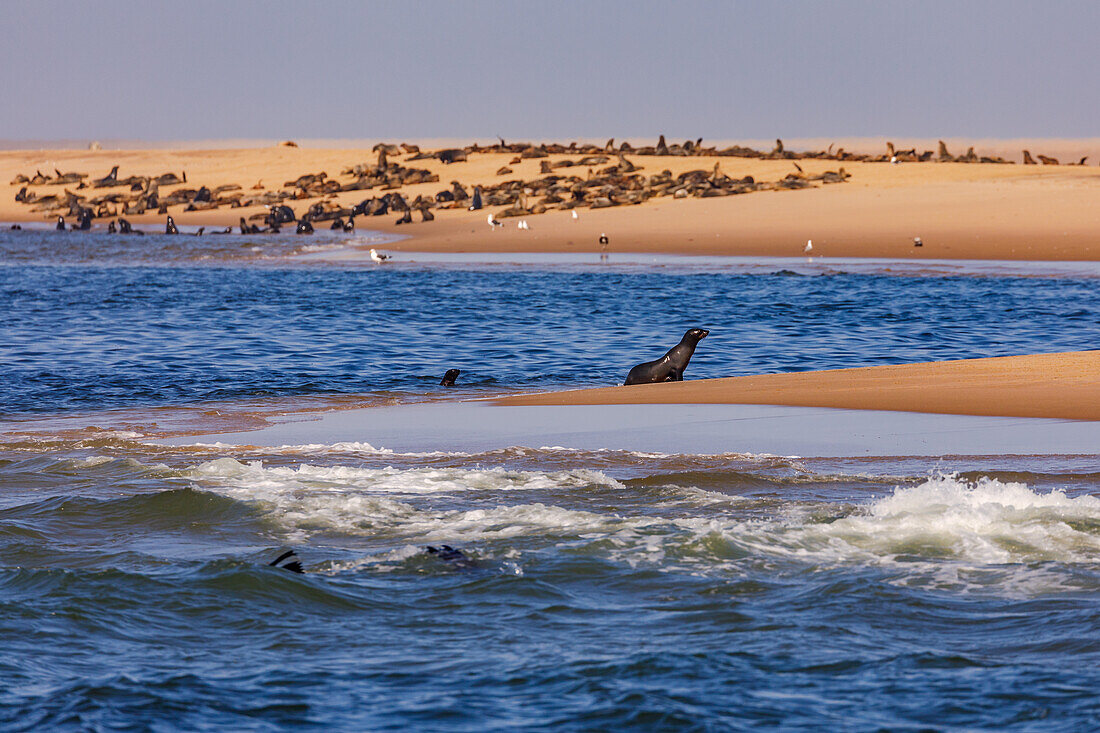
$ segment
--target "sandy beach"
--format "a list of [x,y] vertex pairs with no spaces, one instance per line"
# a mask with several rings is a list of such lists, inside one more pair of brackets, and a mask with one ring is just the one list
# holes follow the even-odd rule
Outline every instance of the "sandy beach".
[[[397,214],[357,218],[357,227],[406,235],[391,248],[424,251],[596,251],[599,234],[608,233],[611,251],[802,257],[806,239],[814,240],[814,256],[955,259],[1094,260],[1100,257],[1100,166],[917,162],[897,164],[811,159],[792,160],[697,156],[647,156],[626,154],[646,177],[667,170],[674,176],[693,170],[711,171],[717,162],[723,175],[775,183],[800,168],[808,179],[843,167],[850,176],[845,183],[821,184],[799,190],[768,190],[716,198],[654,198],[641,204],[579,210],[577,220],[563,209],[526,217],[531,230],[521,231],[507,218],[499,231],[491,231],[485,220],[485,212],[498,213],[502,205],[471,212],[462,207],[435,210],[436,221],[396,226]],[[0,150],[0,182],[14,181],[17,175],[74,171],[100,177],[119,164],[119,177],[187,173],[188,187],[238,185],[244,194],[280,190],[303,174],[324,172],[342,184],[353,178],[340,172],[356,165],[374,165],[378,155],[369,148],[266,147],[227,149],[67,150]],[[540,178],[540,164],[582,159],[582,155],[552,155],[547,158],[519,160],[511,153],[471,153],[466,161],[445,165],[435,158],[405,162],[408,155],[392,156],[392,160],[439,175],[439,182],[412,184],[395,189],[407,198],[435,195],[456,180],[468,187]],[[261,206],[184,212],[181,205],[168,209],[180,226],[230,226],[265,209]],[[13,199],[22,186],[9,184],[0,201],[0,220],[52,222],[56,213],[37,213]],[[1062,162],[1092,152],[1096,141],[1021,141],[1011,145],[1060,154]],[[323,198],[347,207],[384,192],[378,189],[335,192]],[[883,140],[848,141],[853,150],[882,153]],[[137,226],[163,226],[164,216],[152,213],[129,217]],[[978,153],[1011,156],[1009,145],[983,141]],[[30,188],[36,195],[62,194],[66,186],[48,185]],[[586,176],[589,167],[554,167],[554,174]],[[288,201],[298,214],[321,198]],[[101,195],[108,190],[67,188],[83,195]],[[963,142],[952,141],[953,152],[961,155]],[[180,186],[161,186],[162,197]],[[920,236],[925,246],[913,247],[913,238]],[[513,172],[498,175],[503,166]]]
[[555,392],[514,396],[497,400],[498,404],[511,406],[653,404],[759,404],[972,415],[1100,420],[1100,351],[1086,351],[806,372],[758,375],[657,384]]

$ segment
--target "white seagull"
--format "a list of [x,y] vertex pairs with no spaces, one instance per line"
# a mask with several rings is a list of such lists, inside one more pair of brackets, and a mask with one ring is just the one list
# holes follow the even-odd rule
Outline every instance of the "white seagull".
[[370,250],[370,256],[373,261],[378,264],[382,264],[386,260],[391,258],[391,255],[378,253],[376,249],[372,248]]
[[922,247],[923,243],[920,237],[919,236],[914,238],[913,243],[915,247]]
[[517,222],[517,228],[525,231],[529,231],[529,223],[525,220],[521,220]]
[[572,211],[572,219],[574,220],[578,220],[579,216],[578,217],[578,213],[574,208]]
[[804,248],[804,253],[808,253],[812,252],[813,248],[812,240],[807,240],[807,242]]
[[493,230],[503,227],[503,223],[494,218],[492,214],[487,214],[487,222]]

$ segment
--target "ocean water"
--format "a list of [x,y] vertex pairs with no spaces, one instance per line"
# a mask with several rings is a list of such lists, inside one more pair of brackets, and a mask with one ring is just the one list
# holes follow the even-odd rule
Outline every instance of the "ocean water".
[[[574,258],[501,265],[425,258],[374,265],[315,256],[340,253],[349,237],[124,237],[29,230],[0,237],[0,498],[0,727],[12,730],[616,730],[839,729],[1082,730],[1100,728],[1100,459],[1097,455],[815,458],[752,453],[641,453],[590,446],[495,445],[470,453],[445,445],[410,454],[362,441],[256,448],[220,445],[212,430],[298,417],[298,411],[617,383],[637,361],[656,358],[691,325],[712,329],[691,362],[689,378],[1096,348],[1100,335],[1099,279],[1091,270],[1031,277],[1028,268],[944,273],[889,267],[859,271],[826,262],[774,267],[710,259],[699,264]],[[294,548],[306,571],[300,575],[267,564]],[[448,367],[463,369],[456,391],[436,386]],[[444,544],[462,551],[450,560],[424,550]],[[190,436],[188,445],[166,446],[158,438]]]

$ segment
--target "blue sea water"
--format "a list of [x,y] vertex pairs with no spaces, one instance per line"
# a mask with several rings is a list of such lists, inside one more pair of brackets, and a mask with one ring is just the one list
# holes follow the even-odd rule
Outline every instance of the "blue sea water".
[[[497,446],[471,454],[443,445],[412,455],[358,442],[260,448],[221,447],[212,435],[178,448],[154,442],[186,421],[237,420],[313,407],[616,384],[634,363],[657,357],[693,325],[712,330],[691,361],[688,378],[1089,349],[1100,343],[1100,301],[1096,273],[1044,276],[873,270],[825,264],[749,268],[736,263],[559,262],[499,265],[403,258],[385,265],[312,257],[348,247],[347,235],[256,237],[132,237],[27,230],[0,233],[0,592],[0,727],[13,730],[325,730],[894,729],[1080,730],[1100,727],[1100,462],[1096,455],[812,459],[753,454],[657,454],[563,446]],[[308,570],[301,576],[266,564],[290,547]],[[436,386],[449,367],[462,369],[457,392]],[[424,547],[460,547],[465,561],[446,561]]]

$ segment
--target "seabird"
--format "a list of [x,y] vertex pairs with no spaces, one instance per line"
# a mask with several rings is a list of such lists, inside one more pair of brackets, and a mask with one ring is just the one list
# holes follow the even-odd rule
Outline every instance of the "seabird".
[[492,214],[488,214],[487,217],[487,221],[490,226],[492,230],[503,227],[503,223],[494,218]]
[[382,264],[386,260],[391,258],[390,255],[377,252],[377,250],[371,247],[370,252],[370,256],[373,261],[378,264]]
[[808,253],[812,252],[813,248],[812,240],[807,240],[807,242],[804,248],[804,253]]
[[577,220],[579,218],[578,213],[575,208],[572,211],[572,218],[573,220]]
[[913,243],[914,247],[922,247],[923,243],[920,237],[919,236],[914,238]]

